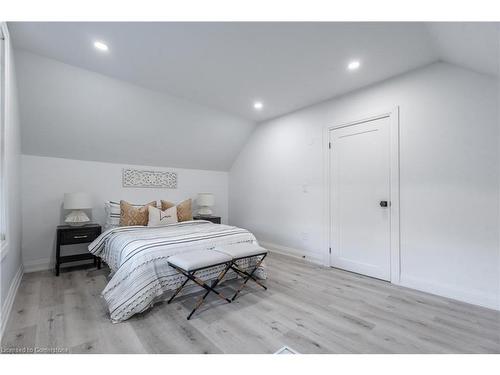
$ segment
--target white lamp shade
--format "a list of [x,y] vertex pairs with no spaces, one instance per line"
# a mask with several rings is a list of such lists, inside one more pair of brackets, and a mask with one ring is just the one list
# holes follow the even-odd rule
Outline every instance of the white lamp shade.
[[215,202],[215,198],[213,194],[211,193],[199,193],[197,199],[197,204],[200,206],[208,206],[206,207],[214,206]]
[[91,197],[88,193],[80,192],[74,193],[64,193],[64,209],[73,210],[89,209],[92,208],[92,201]]

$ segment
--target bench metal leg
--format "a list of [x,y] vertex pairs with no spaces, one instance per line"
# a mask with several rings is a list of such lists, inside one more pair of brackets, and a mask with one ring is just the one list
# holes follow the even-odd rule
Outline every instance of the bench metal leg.
[[227,264],[225,268],[219,275],[217,279],[213,282],[211,286],[208,286],[204,281],[202,286],[201,284],[197,282],[197,284],[204,287],[207,291],[197,303],[194,308],[188,316],[186,320],[190,320],[191,317],[194,313],[203,303],[208,295],[211,291],[218,295],[221,298],[225,300],[229,303],[233,302],[229,299],[225,297],[219,292],[214,289],[217,285],[223,278],[232,265],[232,261],[231,263]]
[[188,316],[186,320],[189,320],[197,309],[201,306],[210,292],[212,292],[222,299],[229,303],[233,302],[218,291],[214,289],[219,283],[223,278],[231,267],[233,262],[230,262],[225,265],[225,268],[221,271],[216,279],[209,285],[201,279],[195,276],[195,273],[201,269],[187,272],[171,264],[170,265],[187,278],[183,283],[175,292],[173,296],[169,299],[168,303],[170,303],[178,294],[186,284],[190,280],[206,290],[205,294],[200,298],[193,309]]
[[255,276],[251,275],[247,272],[239,268],[238,267],[236,264],[232,264],[234,265],[230,268],[237,273],[243,278],[248,277],[257,284],[264,289],[267,290],[267,287],[260,282]]
[[231,299],[233,302],[235,299],[248,282],[248,280],[252,279],[254,281],[259,285],[265,289],[267,290],[267,288],[258,282],[256,280],[253,276],[254,272],[258,269],[263,261],[267,255],[267,253],[262,256],[262,257],[256,264],[255,266],[250,273],[248,273],[244,271],[239,270],[239,272],[243,272],[246,276],[243,282],[238,289]]
[[168,301],[167,304],[170,304],[172,301],[178,294],[183,288],[190,279],[187,276],[185,280],[181,285],[181,286],[177,288],[177,289]]

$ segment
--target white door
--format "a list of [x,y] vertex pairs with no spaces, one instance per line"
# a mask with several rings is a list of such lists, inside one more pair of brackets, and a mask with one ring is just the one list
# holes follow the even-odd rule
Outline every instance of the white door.
[[340,268],[380,279],[390,280],[390,161],[390,117],[378,119],[330,130],[330,216],[331,265]]

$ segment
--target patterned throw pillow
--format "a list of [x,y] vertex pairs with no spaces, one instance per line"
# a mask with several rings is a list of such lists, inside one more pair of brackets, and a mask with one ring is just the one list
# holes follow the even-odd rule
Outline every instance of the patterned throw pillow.
[[129,203],[125,201],[121,200],[120,203],[120,226],[131,226],[138,225],[147,226],[149,217],[148,210],[148,206],[156,207],[157,203],[153,201],[143,206],[138,208]]
[[[177,205],[177,214],[178,220],[179,222],[193,220],[192,211],[192,201],[191,199],[187,199]],[[162,200],[161,201],[161,209],[164,211],[170,208],[175,206],[176,205],[168,201]]]
[[[113,228],[116,228],[120,226],[120,218],[121,214],[120,203],[119,201],[105,201],[104,205],[106,214],[106,220],[104,228],[106,230]],[[146,204],[132,204],[132,206],[136,208],[141,208]]]
[[169,224],[178,223],[177,211],[177,207],[175,206],[169,208],[163,211],[153,206],[149,206],[148,211],[149,209],[149,217],[148,226],[155,226]]

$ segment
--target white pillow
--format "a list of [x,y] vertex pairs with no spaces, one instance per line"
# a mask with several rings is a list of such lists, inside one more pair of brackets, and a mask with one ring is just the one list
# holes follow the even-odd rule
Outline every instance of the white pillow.
[[148,226],[155,226],[169,224],[178,223],[177,212],[177,208],[178,207],[174,206],[164,211],[152,206],[148,206],[149,216]]

